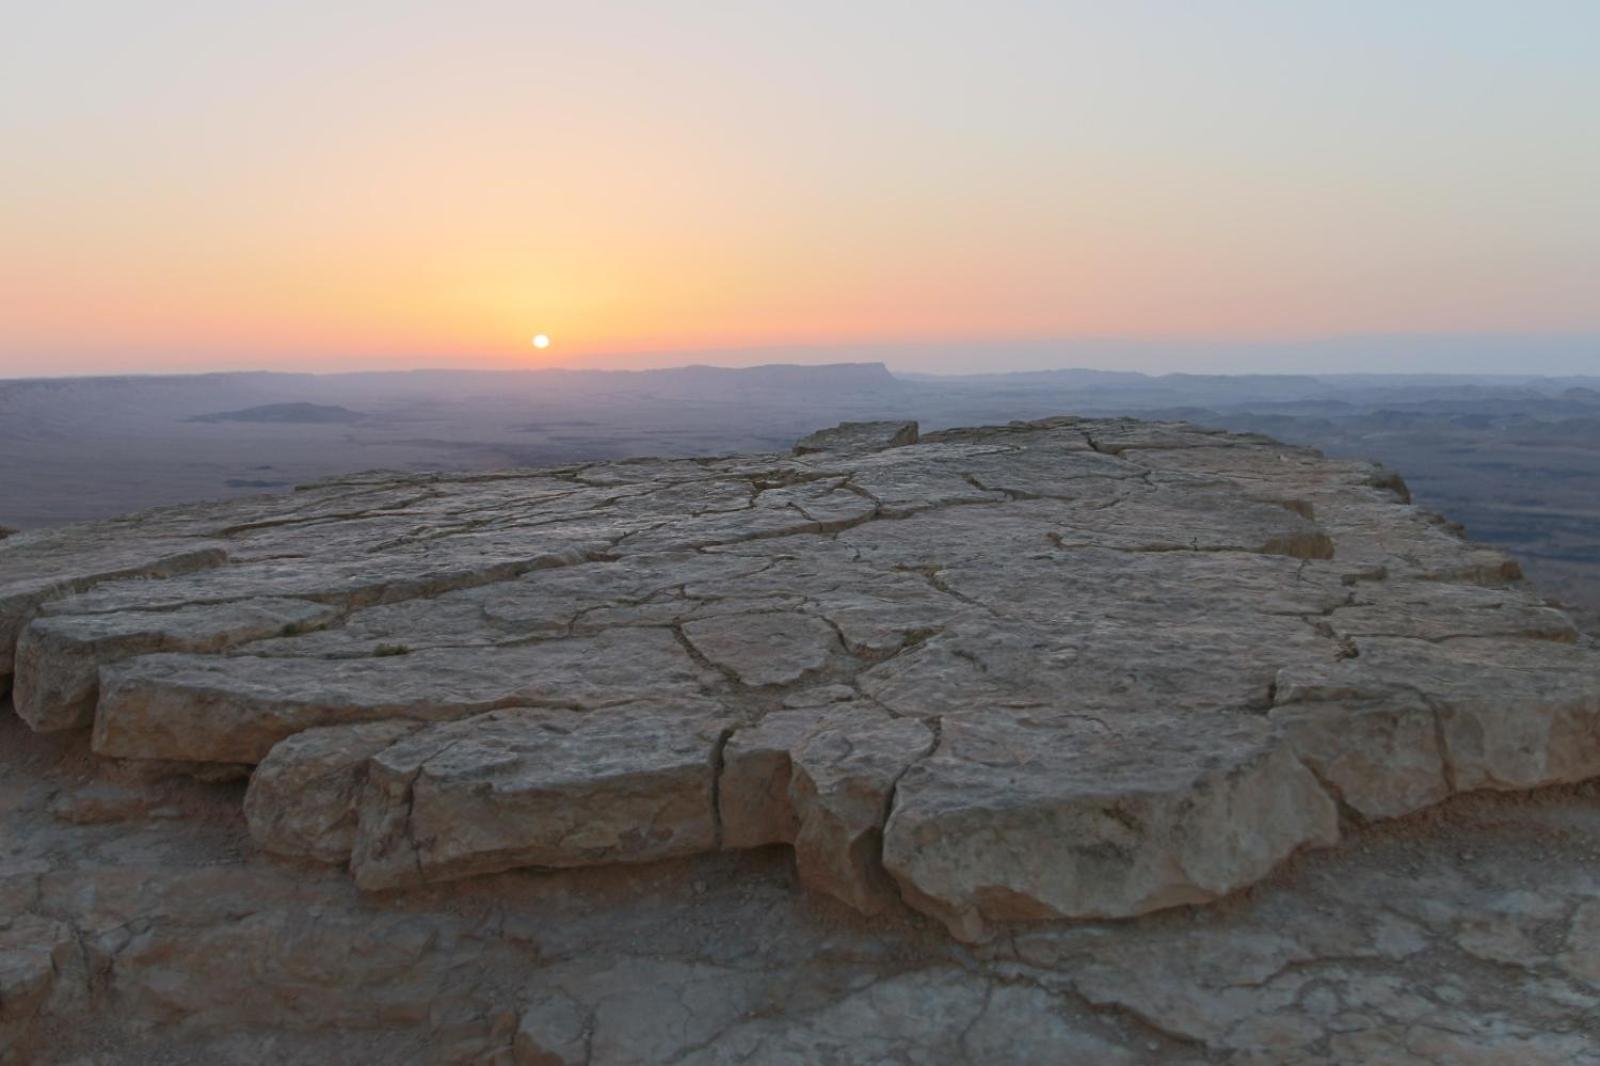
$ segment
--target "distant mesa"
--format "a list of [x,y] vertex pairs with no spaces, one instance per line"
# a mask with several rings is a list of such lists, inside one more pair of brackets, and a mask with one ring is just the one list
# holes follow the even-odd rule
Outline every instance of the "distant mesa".
[[262,405],[238,410],[195,416],[187,421],[208,423],[234,422],[289,424],[346,424],[363,420],[367,416],[338,405],[325,405],[306,402],[294,402]]
[[852,392],[898,390],[902,384],[881,361],[827,364],[773,364],[736,368],[695,365],[649,372],[648,380],[652,386],[700,389],[711,387],[782,391],[786,394],[831,394],[842,390]]
[[514,427],[517,432],[528,433],[542,433],[554,430],[575,428],[584,429],[599,427],[603,424],[595,420],[581,419],[572,419],[568,420],[544,421],[531,422]]

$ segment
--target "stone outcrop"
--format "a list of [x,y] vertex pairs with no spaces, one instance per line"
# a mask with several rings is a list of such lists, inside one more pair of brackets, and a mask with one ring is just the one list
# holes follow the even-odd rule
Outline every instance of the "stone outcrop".
[[[800,884],[868,915],[910,905],[970,944],[1021,921],[1124,918],[1217,899],[1263,880],[1299,850],[1333,845],[1350,826],[1414,813],[1463,792],[1574,784],[1600,774],[1600,649],[1518,583],[1514,565],[1413,506],[1392,473],[1271,442],[1176,424],[1068,419],[919,435],[914,423],[853,423],[806,437],[790,456],[628,461],[474,476],[358,474],[275,497],[170,509],[94,525],[14,535],[0,544],[0,666],[21,719],[36,732],[87,730],[99,757],[214,776],[254,766],[243,810],[256,845],[281,857],[347,867],[360,889],[387,892],[506,871],[639,864],[777,844],[792,847]],[[537,1008],[560,1030],[561,1000]]]
[[355,846],[359,801],[371,761],[422,726],[399,719],[306,729],[275,746],[253,773],[243,809],[255,843],[273,854],[347,866]]
[[780,843],[793,845],[800,882],[845,902],[864,914],[878,914],[894,897],[880,864],[883,823],[897,784],[910,766],[931,751],[935,737],[928,725],[913,718],[893,718],[879,710],[844,701],[821,708],[774,711],[755,726],[738,732],[725,750],[719,808],[724,846],[738,848]]
[[371,758],[358,804],[358,826],[350,865],[359,886],[387,888],[527,866],[566,867],[667,859],[714,850],[717,840],[714,799],[719,750],[733,722],[709,701],[644,701],[596,713],[516,708],[427,727]]
[[971,949],[952,943],[943,928],[893,904],[868,918],[801,887],[784,848],[731,849],[672,861],[486,875],[408,891],[362,892],[341,868],[284,861],[252,847],[235,786],[156,777],[101,759],[89,781],[82,733],[32,734],[13,716],[0,729],[0,1062],[24,1064],[450,1063],[454,1064],[831,1062],[1276,1064],[1446,1066],[1477,1062],[1577,1066],[1600,1064],[1600,795],[1594,784],[1513,795],[1484,791],[1444,801],[1428,819],[1393,819],[1352,831],[1222,906],[1172,909],[1129,920],[1028,923]]
[[919,424],[911,421],[887,422],[846,422],[829,429],[820,430],[805,437],[795,444],[793,451],[796,456],[819,452],[868,452],[917,443],[919,438]]

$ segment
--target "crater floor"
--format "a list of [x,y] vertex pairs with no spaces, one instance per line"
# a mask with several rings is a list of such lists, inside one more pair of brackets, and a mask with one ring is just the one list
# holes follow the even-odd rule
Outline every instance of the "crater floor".
[[[1020,944],[1071,942],[1075,968],[1098,936],[1136,944],[1143,926],[1089,924],[1218,900],[1264,879],[1294,854],[1470,793],[1574,784],[1600,774],[1600,648],[1518,583],[1515,565],[1412,506],[1394,474],[1256,438],[1164,424],[1066,418],[918,436],[914,424],[850,424],[807,437],[790,456],[635,461],[474,476],[359,475],[287,495],[181,508],[0,539],[0,676],[9,675],[15,712],[33,732],[87,736],[95,774],[248,780],[241,805],[251,853],[277,856],[284,869],[347,868],[360,908],[406,908],[429,893],[474,893],[504,870],[683,865],[738,882],[785,844],[800,887],[884,923],[937,921],[946,957],[1025,960]],[[1579,967],[1562,980],[1589,980],[1581,904],[1566,901],[1542,918],[1580,947],[1547,950]],[[119,821],[118,804],[87,787],[55,815],[75,825]],[[1153,1007],[1153,1048],[1245,1052],[1166,1025]],[[1018,978],[1004,998],[1054,994]],[[1254,980],[1278,981],[1292,951]],[[591,1036],[594,1007],[571,1007]]]

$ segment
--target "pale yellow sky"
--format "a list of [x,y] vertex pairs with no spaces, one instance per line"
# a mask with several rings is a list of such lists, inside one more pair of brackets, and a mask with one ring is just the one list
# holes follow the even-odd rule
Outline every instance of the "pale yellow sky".
[[687,350],[1093,337],[1261,341],[1372,333],[1600,333],[1600,63],[1600,5],[1584,2],[1172,3],[195,4],[62,2],[12,11],[0,49],[0,375],[206,369],[606,363]]

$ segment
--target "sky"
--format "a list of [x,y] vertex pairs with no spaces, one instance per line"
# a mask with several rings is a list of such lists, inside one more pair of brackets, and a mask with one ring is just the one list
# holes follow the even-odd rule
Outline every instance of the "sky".
[[0,376],[228,369],[355,369],[424,366],[630,366],[886,357],[894,369],[953,371],[1086,365],[1147,370],[1496,370],[1600,373],[1600,4],[1590,0],[1260,0],[713,2],[192,3],[58,0],[7,6],[0,59]]

